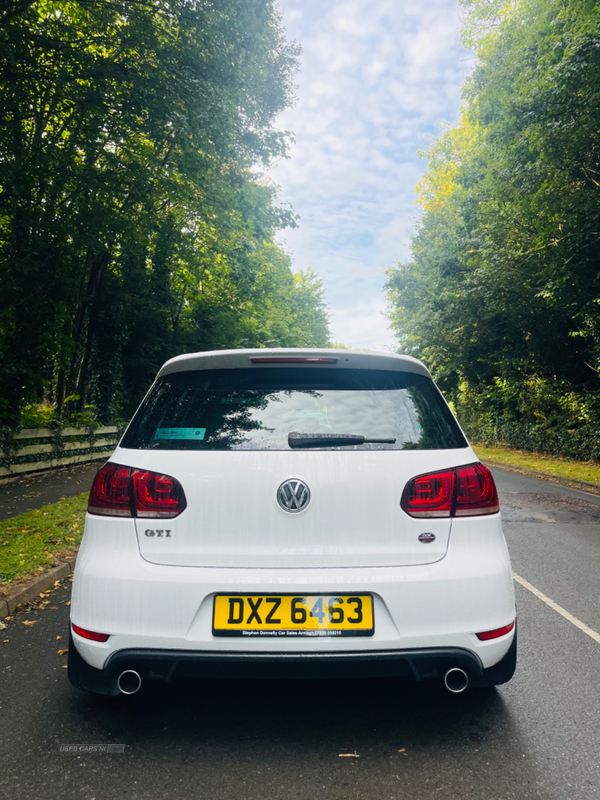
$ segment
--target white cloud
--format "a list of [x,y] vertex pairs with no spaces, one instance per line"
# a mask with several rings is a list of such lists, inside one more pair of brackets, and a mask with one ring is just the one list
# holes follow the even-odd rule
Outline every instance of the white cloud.
[[457,42],[459,15],[455,0],[428,0],[427,4],[384,0],[302,0],[280,0],[288,35],[303,45],[302,70],[298,78],[298,105],[280,115],[280,128],[293,130],[297,139],[288,160],[282,160],[270,173],[282,188],[281,201],[291,203],[300,217],[300,228],[282,233],[281,240],[293,256],[295,269],[310,265],[322,276],[331,308],[333,338],[362,347],[380,347],[393,341],[384,318],[383,271],[398,259],[407,259],[410,234],[416,218],[414,187],[425,167],[415,154],[437,130],[439,120],[455,120],[460,100],[460,85],[472,63]]
[[297,22],[302,19],[303,15],[303,11],[299,8],[295,8],[289,7],[286,12],[286,19],[288,23],[293,23]]
[[338,335],[333,339],[351,348],[367,348],[378,352],[394,351],[397,346],[391,331],[387,330],[387,324],[384,317],[385,307],[382,299],[367,301],[355,305],[336,308],[332,314],[332,325]]

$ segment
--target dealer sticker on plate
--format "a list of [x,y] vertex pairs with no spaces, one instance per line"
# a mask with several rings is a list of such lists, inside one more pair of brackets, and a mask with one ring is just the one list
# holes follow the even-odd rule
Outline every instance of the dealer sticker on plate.
[[261,636],[280,637],[325,636],[372,636],[374,631],[373,603],[371,595],[296,595],[292,594],[264,595],[236,595],[215,595],[213,613],[213,636]]

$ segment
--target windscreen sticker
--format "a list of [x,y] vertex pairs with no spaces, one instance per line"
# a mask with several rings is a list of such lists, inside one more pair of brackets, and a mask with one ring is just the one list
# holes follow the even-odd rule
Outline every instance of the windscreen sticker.
[[206,428],[158,428],[153,439],[158,440],[165,439],[174,440],[203,440],[206,432]]
[[329,430],[333,430],[329,423],[327,411],[327,406],[319,406],[315,403],[315,410],[300,410],[297,412],[298,416],[307,419],[313,419],[317,420],[320,426],[328,428]]
[[228,404],[232,405],[237,404],[247,404],[258,401],[256,397],[240,398],[242,397],[221,397],[220,404]]

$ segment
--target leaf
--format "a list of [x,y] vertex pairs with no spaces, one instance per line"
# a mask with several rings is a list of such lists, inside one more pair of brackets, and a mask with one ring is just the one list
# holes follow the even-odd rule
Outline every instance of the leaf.
[[57,652],[57,654],[61,656],[66,654],[67,652],[68,654],[68,648],[64,648],[66,649],[59,649]]
[[30,627],[36,624],[37,622],[37,620],[26,620],[22,621],[22,624],[27,626]]
[[9,639],[4,639],[6,640],[3,640],[4,645],[5,643],[9,643]]
[[70,606],[71,602],[72,601],[67,601],[65,604],[66,606]]
[[59,635],[55,638],[58,640],[62,639],[62,637],[63,636]]
[[0,621],[0,630],[3,630],[7,628],[7,625]]

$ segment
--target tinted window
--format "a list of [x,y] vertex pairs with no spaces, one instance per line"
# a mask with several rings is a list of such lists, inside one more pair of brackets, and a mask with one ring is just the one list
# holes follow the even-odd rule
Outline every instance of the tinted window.
[[402,372],[307,367],[300,368],[258,368],[180,372],[165,376],[158,381],[136,414],[122,442],[124,448],[195,450],[288,450],[288,433],[353,434],[371,438],[394,438],[395,444],[369,444],[345,446],[337,449],[443,449],[466,447],[466,442],[453,416],[433,382],[425,376]]

